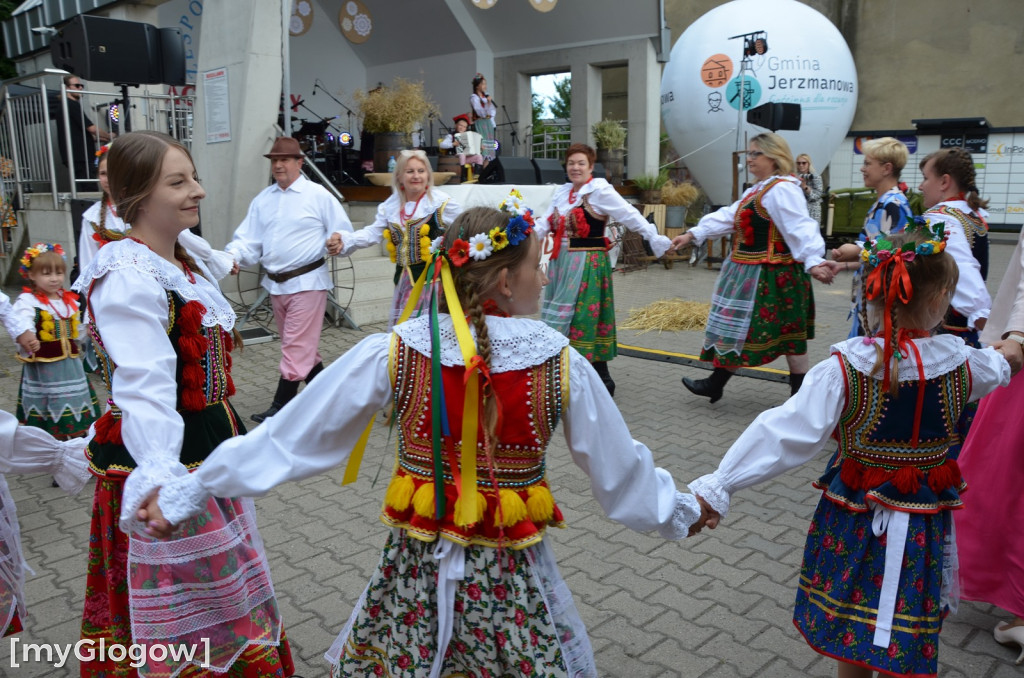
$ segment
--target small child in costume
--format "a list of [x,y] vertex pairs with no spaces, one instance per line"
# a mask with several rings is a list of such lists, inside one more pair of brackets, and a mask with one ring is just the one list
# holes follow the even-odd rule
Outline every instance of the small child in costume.
[[392,333],[369,336],[335,362],[289,404],[252,433],[223,442],[197,471],[167,482],[139,515],[158,536],[197,510],[210,494],[260,495],[279,483],[313,475],[347,463],[346,482],[356,474],[367,424],[380,409],[393,402],[399,441],[396,461],[380,518],[389,529],[380,561],[348,622],[327,654],[334,676],[368,677],[381,669],[392,678],[529,675],[582,678],[598,676],[583,622],[560,575],[547,534],[565,523],[548,481],[546,458],[557,428],[562,428],[574,461],[589,475],[593,494],[608,517],[637,531],[656,531],[667,539],[683,539],[704,515],[694,496],[679,492],[669,472],[655,466],[651,452],[632,436],[597,373],[560,332],[526,316],[537,313],[546,278],[530,211],[520,209],[513,215],[486,206],[463,211],[444,235],[434,241],[427,269],[418,281],[403,316],[411,314],[421,289],[443,288],[445,294],[432,297],[429,313],[396,325]]
[[[932,334],[944,317],[958,279],[957,264],[945,250],[944,227],[915,223],[904,233],[869,241],[864,252],[866,313],[862,320],[871,333],[832,346],[832,356],[811,369],[801,389],[782,406],[763,412],[734,443],[715,472],[695,480],[689,488],[724,517],[734,492],[771,478],[814,458],[833,437],[838,444],[816,486],[823,492],[808,532],[798,586],[794,623],[814,650],[839,660],[839,678],[870,677],[874,671],[893,676],[935,676],[937,668],[938,637],[945,614],[958,603],[955,541],[950,512],[961,506],[960,493],[966,486],[954,457],[960,445],[956,422],[965,405],[1008,383],[1012,368],[995,348],[980,350],[968,346],[957,336]],[[715,527],[718,518],[712,516],[706,526]]]
[[78,295],[64,289],[66,270],[63,247],[58,244],[38,243],[26,249],[21,261],[20,274],[31,283],[17,299],[14,305],[15,312],[34,327],[39,346],[34,352],[24,351],[17,356],[23,364],[16,416],[21,423],[44,429],[60,441],[84,435],[100,414],[95,392],[86,378],[80,352],[79,337]]
[[22,620],[25,614],[25,598],[24,591],[25,565],[21,551],[20,534],[14,502],[8,490],[4,474],[51,472],[60,487],[70,494],[77,494],[90,476],[84,449],[89,440],[84,437],[60,443],[45,432],[33,427],[20,426],[14,416],[0,409],[0,637],[22,631]]

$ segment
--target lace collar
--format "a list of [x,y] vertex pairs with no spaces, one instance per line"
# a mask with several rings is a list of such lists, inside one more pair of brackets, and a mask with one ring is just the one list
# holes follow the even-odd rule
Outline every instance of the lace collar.
[[200,275],[195,275],[195,282],[191,283],[183,272],[142,244],[128,238],[109,243],[100,248],[96,256],[84,269],[71,288],[85,295],[91,283],[113,270],[131,269],[143,275],[154,278],[165,290],[177,293],[185,301],[198,301],[207,309],[202,320],[203,325],[209,327],[219,325],[228,332],[235,324],[236,315],[216,284]]
[[[488,315],[486,319],[492,349],[491,370],[496,373],[519,370],[535,366],[557,354],[569,343],[567,337],[539,321],[525,318],[505,318]],[[429,317],[425,315],[410,320],[395,327],[393,331],[414,350],[427,356],[431,355],[431,343]],[[464,364],[450,316],[442,313],[439,318],[441,345],[441,363],[446,366],[460,366]],[[470,322],[470,330],[475,338],[475,330]]]
[[[942,375],[958,367],[968,360],[970,348],[958,337],[950,335],[938,335],[914,340],[920,353],[926,379],[931,379]],[[878,355],[875,344],[884,349],[885,340],[880,338],[873,339],[874,343],[865,343],[864,337],[856,337],[842,343],[832,345],[831,351],[840,353],[845,356],[856,370],[866,375],[870,375]],[[912,354],[898,363],[900,381],[915,381],[919,378],[915,356]],[[883,380],[883,370],[881,365],[873,377],[879,381]]]

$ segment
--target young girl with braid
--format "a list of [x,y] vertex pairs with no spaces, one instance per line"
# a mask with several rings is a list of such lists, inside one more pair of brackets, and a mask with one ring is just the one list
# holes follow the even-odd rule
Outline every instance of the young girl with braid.
[[[198,204],[205,195],[187,148],[169,136],[154,132],[133,132],[117,138],[108,153],[109,186],[119,214],[133,226],[127,237],[105,244],[82,273],[75,287],[82,293],[93,321],[90,330],[110,396],[108,411],[95,423],[95,435],[86,452],[96,481],[89,547],[82,638],[93,646],[138,643],[150,646],[209,646],[209,672],[171,658],[167,651],[151,653],[139,675],[196,676],[230,671],[230,676],[283,677],[294,673],[255,523],[251,500],[225,499],[203,503],[197,519],[185,521],[175,539],[161,543],[146,535],[135,513],[155,488],[197,469],[220,441],[246,431],[227,397],[235,393],[230,371],[235,315],[208,271],[185,251],[178,236],[199,221]],[[82,676],[136,676],[130,659],[97,653],[81,665]],[[194,662],[206,660],[201,650]]]
[[929,154],[920,164],[923,177],[920,187],[926,212],[922,215],[933,223],[944,223],[948,237],[947,252],[954,258],[960,271],[960,278],[950,303],[950,308],[942,326],[942,331],[960,335],[970,346],[979,347],[978,334],[983,329],[992,305],[985,283],[988,271],[989,251],[986,201],[981,199],[976,182],[976,174],[971,154],[963,148],[948,148]]
[[[955,336],[932,334],[945,314],[959,277],[956,262],[945,250],[941,223],[933,229],[919,223],[896,235],[882,235],[868,243],[864,253],[866,314],[861,319],[870,334],[832,346],[832,356],[810,370],[802,388],[783,405],[760,414],[732,446],[715,472],[691,483],[689,488],[723,517],[729,508],[731,495],[811,460],[828,446],[833,450],[824,473],[814,485],[822,493],[808,532],[799,579],[793,623],[814,650],[839,660],[838,678],[870,678],[875,670],[886,676],[936,676],[938,637],[945,614],[956,607],[956,551],[950,511],[960,507],[964,482],[954,456],[960,440],[955,427],[964,405],[1009,382],[1011,366],[995,348],[974,349]],[[717,525],[717,515],[706,526]]]
[[[335,676],[368,676],[380,669],[391,677],[545,675],[598,676],[586,631],[555,564],[546,530],[563,526],[563,516],[550,489],[545,458],[554,430],[561,425],[574,461],[590,476],[592,492],[608,517],[638,531],[656,531],[668,539],[683,539],[704,515],[694,496],[679,492],[669,473],[655,466],[650,450],[633,438],[598,375],[562,334],[527,316],[537,313],[545,276],[529,210],[511,214],[484,206],[464,211],[435,243],[424,280],[439,280],[444,298],[430,300],[431,312],[395,326],[393,332],[368,337],[334,363],[297,398],[252,433],[223,443],[194,474],[170,481],[139,515],[155,534],[164,534],[215,496],[258,495],[285,481],[303,479],[348,462],[346,480],[353,480],[367,423],[379,410],[393,402],[398,453],[380,517],[389,530],[379,564],[328,656]],[[405,314],[418,304],[416,289]]]

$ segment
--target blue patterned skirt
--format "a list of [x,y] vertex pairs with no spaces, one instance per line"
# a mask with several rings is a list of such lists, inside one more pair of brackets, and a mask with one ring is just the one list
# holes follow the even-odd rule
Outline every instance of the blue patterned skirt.
[[818,506],[810,526],[802,564],[793,622],[814,650],[841,661],[873,669],[887,675],[922,677],[936,676],[939,633],[947,610],[940,602],[945,539],[951,518],[947,510],[935,515],[911,514],[890,642],[886,648],[872,645],[884,570],[887,533],[876,538],[871,530],[872,513],[853,512],[823,497]]

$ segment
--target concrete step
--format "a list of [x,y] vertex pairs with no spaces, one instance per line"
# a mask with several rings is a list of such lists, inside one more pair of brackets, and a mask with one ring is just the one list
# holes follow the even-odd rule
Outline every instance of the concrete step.
[[387,300],[367,301],[354,302],[349,305],[348,310],[349,315],[357,325],[361,326],[373,323],[385,323],[389,321],[391,306],[391,297],[389,296]]

